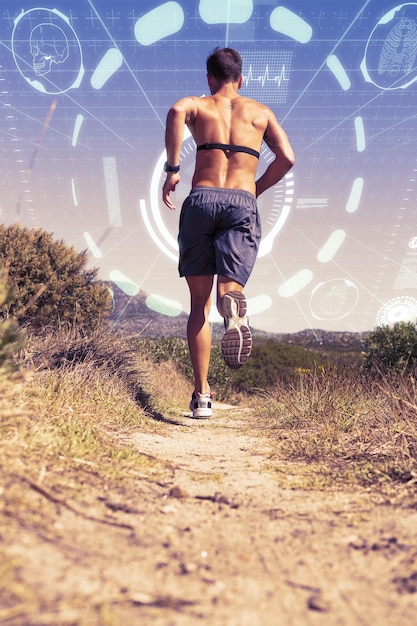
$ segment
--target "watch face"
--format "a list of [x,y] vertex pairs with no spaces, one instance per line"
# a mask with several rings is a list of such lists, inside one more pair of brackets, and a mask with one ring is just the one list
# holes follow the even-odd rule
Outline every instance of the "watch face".
[[176,173],[180,170],[180,166],[170,166],[165,163],[164,166],[164,171],[167,172]]
[[[172,198],[178,209],[172,212],[162,203],[162,186],[165,179],[165,122],[170,105],[181,98],[207,95],[206,59],[215,46],[236,47],[243,59],[241,94],[266,104],[274,113],[288,135],[297,157],[294,169],[257,199],[262,223],[262,241],[254,271],[245,288],[252,325],[267,332],[295,332],[307,329],[366,331],[378,325],[417,319],[416,125],[414,88],[417,77],[417,3],[388,3],[384,0],[315,3],[310,0],[290,0],[284,3],[243,0],[195,0],[126,2],[77,0],[48,7],[3,0],[0,10],[1,143],[2,155],[0,213],[3,223],[43,228],[80,250],[86,249],[101,278],[114,282],[132,297],[141,292],[146,294],[150,315],[155,311],[169,318],[189,310],[189,295],[185,280],[178,278],[178,222],[181,205],[190,190],[197,148],[186,128],[181,146],[179,181]],[[257,177],[262,174],[275,157],[264,142],[261,149]]]

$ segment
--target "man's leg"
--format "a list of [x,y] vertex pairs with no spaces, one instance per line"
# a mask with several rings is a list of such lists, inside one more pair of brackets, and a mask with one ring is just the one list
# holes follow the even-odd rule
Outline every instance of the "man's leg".
[[211,301],[210,296],[213,284],[213,276],[190,276],[186,278],[190,290],[191,308],[187,326],[187,336],[190,355],[194,373],[195,385],[195,392],[206,393],[210,391],[209,385],[207,380],[211,353],[211,330],[208,318],[210,310]]
[[220,275],[218,278],[217,289],[217,306],[219,313],[223,316],[225,324],[225,332],[223,336],[221,346],[223,357],[227,365],[232,369],[236,369],[242,366],[247,360],[251,352],[252,346],[252,337],[247,318],[247,304],[242,285],[224,276]]
[[223,301],[224,295],[228,292],[232,291],[237,292],[242,292],[243,287],[238,283],[225,276],[219,275],[217,282],[217,309],[220,315],[223,316]]

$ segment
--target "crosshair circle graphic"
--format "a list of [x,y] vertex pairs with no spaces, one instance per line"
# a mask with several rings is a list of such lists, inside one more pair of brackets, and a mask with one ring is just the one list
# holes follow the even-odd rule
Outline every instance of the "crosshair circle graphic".
[[417,315],[417,300],[414,298],[406,296],[400,296],[390,300],[384,304],[378,312],[377,317],[377,326],[392,325],[398,322],[416,321]]
[[[164,151],[158,158],[154,168],[150,189],[148,206],[145,200],[140,201],[141,212],[148,232],[158,247],[175,262],[178,258],[178,249],[176,235],[178,228],[178,217],[160,211],[160,192],[163,181],[163,166],[166,156]],[[273,241],[282,230],[293,206],[295,188],[293,175],[291,171],[278,185],[263,194],[258,200],[263,229],[263,236],[258,257],[265,256],[272,251]],[[309,44],[312,39],[313,30],[308,23],[291,11],[279,6],[270,13],[270,24],[273,29],[290,37],[300,44]],[[347,281],[344,276],[336,279],[344,288],[335,289],[330,287],[333,312],[340,312],[333,319],[339,319],[355,308],[359,298],[359,291],[351,280]],[[283,297],[294,297],[314,279],[313,270],[302,268],[278,287],[278,293]],[[190,183],[193,172],[195,145],[188,132],[184,139],[181,154],[181,183]],[[342,229],[336,228],[322,245],[322,259],[327,263],[333,260],[345,240],[346,235]],[[208,23],[228,23],[228,18],[221,5],[209,6],[208,0],[200,3],[200,16],[206,15]],[[364,184],[363,179],[359,177],[353,180],[350,194],[346,203],[346,213],[355,213],[359,206]],[[329,59],[328,67],[334,74],[341,88],[345,91],[351,86],[346,73],[338,59],[334,70],[333,59]],[[362,119],[359,115],[354,120],[354,130],[358,152],[363,152],[366,147],[365,134]],[[310,312],[313,316],[319,293],[323,294],[323,282],[312,288]],[[181,194],[188,185],[180,185],[174,200],[178,209],[185,198]],[[273,157],[265,147],[261,152],[261,159],[266,160]],[[265,72],[264,79],[286,80],[284,75],[272,77]],[[252,6],[244,21],[251,21],[253,5],[247,2],[247,7]],[[265,301],[272,302],[270,296],[260,296]],[[232,10],[237,8],[237,2],[231,2]],[[162,6],[149,13],[155,13],[162,10]],[[285,22],[285,33],[280,29]],[[237,12],[234,19],[239,22]],[[346,81],[350,85],[346,89]]]

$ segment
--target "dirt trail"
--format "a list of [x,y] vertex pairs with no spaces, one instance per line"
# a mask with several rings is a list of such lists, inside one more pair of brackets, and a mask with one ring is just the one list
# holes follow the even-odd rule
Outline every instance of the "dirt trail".
[[[313,491],[285,490],[279,487],[268,441],[254,430],[253,413],[218,404],[212,420],[194,420],[183,415],[158,425],[154,433],[139,432],[128,439],[140,452],[167,462],[170,468],[156,484],[139,478],[136,494],[91,492],[83,504],[90,512],[90,520],[61,507],[54,525],[52,540],[47,527],[41,536],[27,529],[11,547],[11,556],[25,558],[24,579],[39,580],[45,608],[38,616],[28,619],[30,598],[15,616],[0,613],[0,623],[12,626],[97,626],[191,626],[199,623],[212,626],[275,626],[342,625],[415,626],[417,617],[417,511],[412,508],[401,508],[365,491]],[[91,519],[103,517],[103,502],[108,512],[107,525]],[[281,463],[280,471],[297,472],[297,466]],[[40,493],[32,497],[46,501]]]
[[152,612],[152,624],[186,625],[198,622],[222,626],[251,626],[324,624],[357,625],[417,624],[417,515],[415,509],[401,510],[383,502],[374,502],[367,491],[353,493],[282,490],[278,486],[268,458],[271,452],[266,441],[249,433],[251,413],[218,405],[215,419],[206,421],[183,418],[163,435],[136,434],[134,441],[139,450],[169,461],[173,468],[172,480],[159,504],[158,526],[160,531],[161,561],[155,563],[148,579],[154,593],[161,591],[184,601],[195,601],[195,606],[183,607],[181,616],[165,610]]

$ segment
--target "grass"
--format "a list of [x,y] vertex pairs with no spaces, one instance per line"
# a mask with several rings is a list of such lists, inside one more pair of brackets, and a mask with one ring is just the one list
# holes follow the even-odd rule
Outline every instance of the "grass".
[[[19,372],[1,379],[2,388],[0,434],[1,438],[0,461],[9,476],[30,476],[34,482],[41,476],[56,487],[58,477],[61,490],[65,488],[65,477],[75,471],[90,470],[96,483],[130,478],[154,463],[157,474],[158,463],[144,457],[126,443],[127,435],[134,430],[147,431],[163,428],[163,421],[176,414],[178,406],[187,406],[191,385],[178,370],[170,358],[155,360],[128,337],[104,331],[84,337],[72,331],[29,336],[18,360]],[[280,476],[279,463],[296,463],[299,469],[289,482],[300,486],[351,485],[412,484],[417,475],[417,392],[414,376],[371,379],[345,366],[333,366],[325,370],[301,371],[295,382],[279,385],[250,399],[240,396],[240,403],[252,405],[258,430],[273,442],[275,464]],[[74,490],[80,489],[79,483],[71,478],[67,483]]]
[[[191,386],[169,357],[156,362],[127,337],[103,331],[84,338],[73,331],[28,337],[17,358],[18,370],[0,375],[0,623],[20,624],[27,615],[42,614],[47,623],[55,623],[53,614],[47,622],[35,589],[23,581],[20,572],[24,570],[24,542],[28,533],[52,544],[61,539],[57,511],[69,510],[86,518],[117,525],[105,505],[111,494],[111,505],[126,504],[139,510],[144,497],[153,498],[152,484],[172,477],[171,468],[154,458],[142,454],[126,442],[131,432],[165,432],[166,422],[188,403]],[[254,396],[235,396],[235,400],[251,407],[253,416],[247,427],[255,437],[269,439],[275,452],[270,463],[278,484],[296,489],[365,488],[384,492],[392,499],[415,506],[415,482],[417,478],[417,393],[414,376],[381,380],[364,379],[352,370],[335,367],[324,371],[301,372],[295,382],[280,385]],[[94,609],[99,616],[98,623],[112,624],[111,608],[104,602]],[[62,602],[62,623],[79,623],[72,616],[68,603]],[[23,546],[19,553],[8,550],[8,544]],[[83,599],[73,596],[73,606]]]
[[150,366],[144,358],[138,359],[127,340],[110,334],[102,333],[89,338],[81,338],[74,334],[63,333],[56,335],[29,338],[25,350],[19,357],[20,371],[0,380],[0,464],[2,468],[2,498],[0,508],[0,518],[8,515],[19,516],[19,510],[32,511],[30,487],[43,486],[48,493],[57,493],[61,499],[81,497],[88,476],[88,484],[100,491],[112,487],[116,490],[126,488],[146,471],[147,477],[157,476],[166,469],[156,460],[140,454],[134,447],[126,444],[127,435],[135,430],[158,430],[159,407],[163,404],[163,394],[159,396],[155,366]]
[[[64,475],[68,467],[96,467],[96,475],[112,479],[128,476],[150,462],[124,443],[131,430],[154,431],[162,428],[164,419],[176,413],[178,405],[186,407],[192,386],[178,371],[171,358],[155,360],[137,347],[137,342],[121,335],[103,331],[84,337],[72,331],[29,336],[18,360],[19,372],[1,379],[2,395],[0,402],[0,461],[8,473],[37,475],[43,472]],[[317,476],[317,483],[355,483],[367,485],[387,482],[407,484],[417,478],[417,390],[414,376],[371,379],[345,366],[333,366],[325,370],[301,371],[295,382],[278,385],[251,398],[240,397],[240,403],[253,406],[257,426],[273,443],[275,460],[295,462]]]
[[300,472],[307,474],[298,483],[306,485],[311,482],[313,486],[334,485],[408,485],[413,488],[417,473],[417,398],[414,376],[386,378],[379,382],[364,378],[360,374],[334,367],[328,371],[301,374],[297,382],[285,387],[278,387],[265,394],[260,420],[262,427],[274,441],[274,460],[283,459],[301,464]]
[[[68,602],[47,622],[37,589],[23,581],[21,574],[25,569],[24,554],[18,549],[10,551],[9,546],[24,546],[25,537],[37,536],[40,542],[60,543],[59,517],[65,511],[106,524],[122,525],[107,506],[128,506],[139,510],[142,497],[152,497],[152,484],[171,475],[169,467],[152,457],[142,454],[126,441],[129,434],[136,431],[157,431],[163,427],[161,412],[183,394],[188,398],[189,386],[167,362],[156,365],[137,355],[126,338],[104,332],[88,337],[79,336],[76,332],[63,332],[28,337],[24,348],[18,356],[18,371],[0,376],[0,623],[15,624],[29,623],[29,615],[43,615],[47,623],[67,623],[64,618],[68,608]],[[100,614],[108,609],[105,605],[90,609],[100,613],[97,623],[116,623]],[[68,624],[80,623],[68,614]],[[167,381],[176,392],[169,394]],[[71,602],[84,601],[74,596]]]

